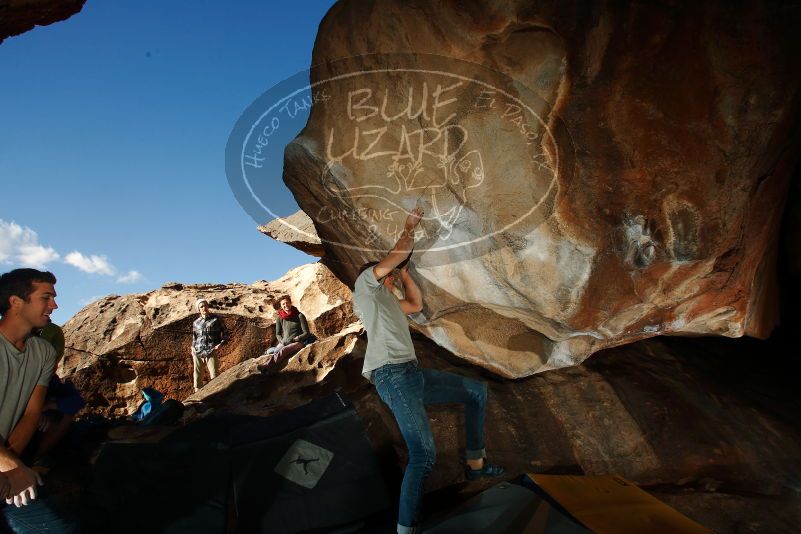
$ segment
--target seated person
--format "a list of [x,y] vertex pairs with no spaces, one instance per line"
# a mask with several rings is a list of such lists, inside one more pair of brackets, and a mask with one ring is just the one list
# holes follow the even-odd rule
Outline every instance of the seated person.
[[49,528],[59,532],[71,530],[53,510],[37,498],[38,486],[42,484],[40,476],[20,459],[20,455],[27,446],[37,427],[45,400],[49,381],[55,366],[56,352],[52,345],[40,338],[31,335],[34,329],[42,328],[48,323],[50,314],[57,308],[54,274],[33,269],[16,269],[0,276],[0,377],[0,489],[5,505],[0,502],[0,529],[5,525],[15,532],[40,532]]
[[263,364],[259,365],[259,370],[265,370],[278,362],[286,360],[299,351],[306,345],[317,339],[310,333],[306,318],[292,303],[291,299],[287,294],[279,298],[279,308],[275,324],[275,331],[278,344],[266,352],[272,356]]

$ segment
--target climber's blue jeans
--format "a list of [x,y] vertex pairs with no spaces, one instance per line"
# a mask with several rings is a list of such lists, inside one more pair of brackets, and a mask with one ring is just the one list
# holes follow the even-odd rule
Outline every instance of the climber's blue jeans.
[[401,488],[398,523],[400,532],[415,526],[422,500],[424,483],[435,462],[436,450],[424,404],[460,403],[465,405],[466,459],[479,459],[485,457],[484,444],[484,426],[487,397],[487,387],[485,383],[442,371],[427,369],[419,369],[415,361],[397,364],[387,364],[373,371],[372,378],[380,397],[393,413],[408,449],[409,460],[405,471]]

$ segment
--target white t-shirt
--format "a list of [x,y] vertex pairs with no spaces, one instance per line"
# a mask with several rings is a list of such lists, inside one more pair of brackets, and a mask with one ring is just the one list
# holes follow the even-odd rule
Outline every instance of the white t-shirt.
[[47,341],[38,337],[31,337],[25,341],[25,351],[20,351],[0,333],[0,441],[5,442],[11,432],[22,416],[35,386],[40,385],[47,387],[54,369],[56,357],[56,349]]
[[372,371],[388,363],[400,363],[416,360],[414,349],[406,316],[400,306],[398,298],[376,279],[373,268],[367,268],[356,280],[353,294],[354,310],[364,324],[368,337],[368,341],[362,373],[369,381],[372,376]]

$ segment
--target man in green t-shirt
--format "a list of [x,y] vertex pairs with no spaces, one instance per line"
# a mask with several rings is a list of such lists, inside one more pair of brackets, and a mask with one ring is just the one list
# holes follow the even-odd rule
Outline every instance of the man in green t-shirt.
[[[17,269],[0,276],[0,375],[0,472],[10,485],[6,490],[5,502],[19,506],[27,505],[37,498],[37,486],[42,483],[39,475],[23,463],[19,457],[36,430],[44,403],[49,381],[54,369],[56,354],[55,349],[45,340],[30,336],[33,330],[45,326],[50,320],[50,315],[57,307],[55,286],[56,280],[54,274],[33,269]],[[0,478],[0,489],[5,485]]]

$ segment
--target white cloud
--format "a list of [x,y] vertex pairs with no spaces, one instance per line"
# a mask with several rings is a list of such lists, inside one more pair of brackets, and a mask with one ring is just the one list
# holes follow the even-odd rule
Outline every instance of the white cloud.
[[38,233],[27,227],[23,227],[14,222],[6,222],[0,218],[0,263],[15,263],[23,266],[44,269],[48,263],[58,260],[60,256],[53,248],[38,244]]
[[[61,259],[61,255],[52,247],[41,245],[38,240],[38,234],[30,228],[0,219],[0,264],[6,264],[43,269],[49,264]],[[86,273],[117,277],[116,282],[121,284],[138,282],[143,279],[142,274],[135,270],[130,270],[124,274],[119,274],[106,255],[85,255],[78,251],[72,251],[63,258],[64,262],[73,266]]]
[[116,269],[105,255],[85,255],[78,251],[73,251],[65,256],[64,261],[84,272],[92,274],[99,274],[109,276],[116,276],[116,283],[125,284],[135,283],[143,279],[143,275],[139,271],[131,270],[124,274],[119,274]]
[[94,255],[86,256],[77,251],[73,251],[65,256],[65,262],[76,267],[80,270],[92,274],[102,274],[110,276],[114,276],[116,272],[115,268],[110,263],[105,255]]
[[24,245],[19,248],[18,259],[19,263],[25,266],[36,267],[42,269],[46,268],[47,264],[58,260],[61,256],[52,248],[39,245]]
[[119,277],[115,280],[119,283],[134,283],[140,281],[143,277],[141,273],[135,270],[131,270],[126,274]]

